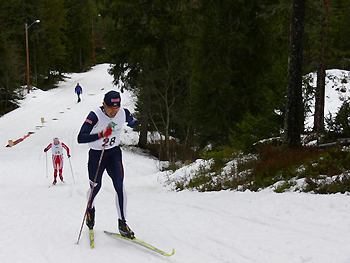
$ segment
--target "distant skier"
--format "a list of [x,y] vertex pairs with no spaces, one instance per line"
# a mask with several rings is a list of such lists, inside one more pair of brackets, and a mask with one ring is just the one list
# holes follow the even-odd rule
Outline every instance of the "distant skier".
[[58,137],[54,137],[53,139],[53,143],[50,143],[44,150],[44,152],[46,152],[50,149],[52,149],[52,157],[54,172],[54,178],[53,185],[56,185],[57,181],[57,173],[59,173],[59,177],[62,182],[64,182],[62,173],[63,171],[63,148],[65,149],[67,153],[67,157],[70,158],[70,151],[68,147],[64,143],[59,141]]
[[[95,211],[94,200],[101,187],[103,173],[105,169],[111,178],[116,192],[116,203],[119,219],[118,221],[120,234],[128,238],[134,239],[134,233],[126,223],[126,194],[123,183],[124,175],[122,160],[122,153],[119,145],[120,141],[121,129],[126,121],[129,127],[134,128],[138,125],[128,110],[120,107],[121,99],[120,94],[115,91],[110,91],[105,94],[102,106],[90,112],[82,126],[77,138],[79,143],[89,143],[90,150],[89,151],[88,170],[90,182],[90,188],[87,195],[90,196],[97,171],[98,170],[95,186],[92,193],[87,213],[86,224],[92,230],[95,222]],[[100,159],[103,149],[104,150],[100,165]]]
[[75,93],[76,93],[78,97],[78,101],[77,102],[79,103],[81,101],[80,96],[82,93],[82,88],[78,82],[75,88]]

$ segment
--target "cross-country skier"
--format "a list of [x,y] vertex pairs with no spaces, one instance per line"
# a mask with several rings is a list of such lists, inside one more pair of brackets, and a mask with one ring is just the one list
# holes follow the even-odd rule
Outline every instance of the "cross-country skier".
[[[105,94],[102,106],[90,112],[82,126],[78,138],[78,143],[89,143],[90,150],[89,151],[88,169],[90,184],[90,188],[88,191],[88,197],[90,196],[94,181],[96,181],[87,211],[86,224],[92,230],[95,222],[95,211],[94,200],[101,187],[103,173],[106,169],[108,174],[111,178],[116,192],[116,203],[119,219],[119,231],[122,236],[133,239],[135,234],[126,223],[126,194],[123,183],[124,175],[122,160],[122,153],[119,145],[121,132],[124,123],[127,122],[129,127],[134,128],[138,125],[128,110],[120,107],[121,102],[121,98],[119,93],[115,91],[110,91]],[[99,163],[102,152],[104,153],[99,167]]]
[[53,143],[50,143],[44,150],[44,152],[46,152],[50,149],[52,149],[52,157],[54,172],[54,179],[53,184],[54,186],[57,182],[57,173],[59,173],[59,177],[62,182],[64,182],[62,173],[63,171],[63,148],[65,149],[67,153],[67,157],[70,158],[70,151],[67,145],[62,142],[59,141],[58,137],[54,137],[53,139]]
[[78,97],[78,101],[77,102],[79,103],[81,101],[80,96],[82,93],[82,88],[78,82],[75,88],[75,93],[76,93]]

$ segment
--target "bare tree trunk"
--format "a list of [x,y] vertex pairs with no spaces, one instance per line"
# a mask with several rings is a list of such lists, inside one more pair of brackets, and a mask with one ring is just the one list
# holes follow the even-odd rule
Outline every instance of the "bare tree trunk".
[[141,96],[143,100],[142,102],[141,111],[141,123],[140,121],[141,127],[139,139],[138,146],[141,148],[146,149],[147,145],[148,124],[149,122],[150,102],[150,96],[149,87],[145,87],[143,88],[142,89],[143,95]]
[[325,81],[326,75],[327,45],[328,23],[328,18],[329,0],[324,0],[325,14],[322,25],[322,30],[320,35],[321,37],[320,61],[317,73],[317,84],[315,98],[315,104],[314,127],[314,132],[320,132],[324,131],[324,118],[325,96]]
[[325,76],[326,78],[325,63],[323,62],[322,61],[317,72],[317,84],[315,98],[315,105],[314,126],[314,131],[317,132],[322,132],[324,129],[324,117],[325,97]]
[[302,89],[302,71],[303,49],[302,45],[304,30],[304,24],[306,0],[293,0],[293,6],[291,28],[290,51],[289,59],[288,78],[287,98],[285,120],[283,144],[289,147],[301,146],[300,138],[302,130],[304,117],[303,119]]
[[82,55],[82,50],[83,49],[79,48],[79,70],[82,71],[83,70]]
[[167,102],[166,105],[166,112],[165,129],[165,136],[166,152],[168,160],[171,161],[170,156],[170,110],[171,110]]

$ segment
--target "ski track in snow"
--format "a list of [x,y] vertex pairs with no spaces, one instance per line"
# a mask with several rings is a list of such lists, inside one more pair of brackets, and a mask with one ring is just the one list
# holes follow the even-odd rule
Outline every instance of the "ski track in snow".
[[[136,149],[123,146],[123,158],[125,173],[125,185],[128,196],[127,220],[138,238],[168,252],[175,248],[175,255],[170,258],[166,258],[132,244],[108,237],[103,231],[117,231],[117,212],[115,206],[115,192],[110,179],[105,172],[102,187],[96,199],[95,249],[90,249],[87,229],[85,225],[79,245],[76,244],[86,205],[86,198],[88,186],[87,167],[88,146],[77,144],[76,137],[89,111],[99,106],[106,92],[113,89],[112,78],[107,72],[109,64],[102,64],[85,73],[72,74],[55,89],[45,92],[38,90],[29,94],[18,109],[0,118],[0,136],[3,146],[0,151],[1,174],[0,187],[0,223],[2,227],[0,243],[1,262],[51,263],[66,262],[82,263],[97,262],[203,262],[248,263],[254,262],[269,263],[310,263],[350,262],[350,253],[348,246],[350,235],[349,197],[345,195],[318,195],[295,193],[277,194],[268,189],[257,193],[228,191],[201,193],[188,191],[176,192],[170,191],[160,183],[165,174],[157,170],[157,161]],[[68,158],[64,157],[64,178],[67,183],[49,187],[53,179],[51,152],[46,154],[42,151],[52,140],[53,136],[57,136],[70,147],[75,184],[73,180]],[[126,127],[121,140],[125,145],[137,143],[138,134]],[[122,95],[122,105],[134,111],[133,95],[125,91]],[[36,132],[12,148],[5,147],[9,139],[15,140],[25,135],[30,131]],[[82,103],[77,104],[74,88],[78,81],[83,87]],[[43,128],[40,120],[41,116],[46,119]],[[48,177],[46,177],[46,160],[48,164]]]

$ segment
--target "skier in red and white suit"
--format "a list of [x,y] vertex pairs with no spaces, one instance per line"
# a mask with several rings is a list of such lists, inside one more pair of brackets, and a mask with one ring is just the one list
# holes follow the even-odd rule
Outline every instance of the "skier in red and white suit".
[[70,152],[68,146],[64,144],[65,143],[59,141],[58,137],[54,137],[53,139],[53,143],[50,143],[44,150],[44,152],[46,152],[50,149],[52,149],[52,157],[54,172],[54,179],[53,184],[54,186],[57,182],[57,173],[59,173],[60,181],[64,182],[62,174],[63,168],[63,147],[67,152],[67,157],[70,158]]

